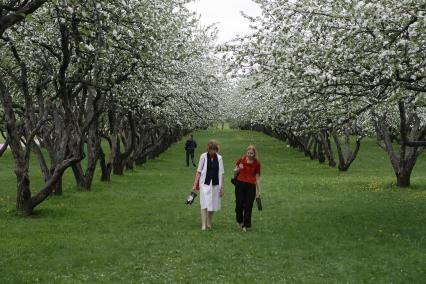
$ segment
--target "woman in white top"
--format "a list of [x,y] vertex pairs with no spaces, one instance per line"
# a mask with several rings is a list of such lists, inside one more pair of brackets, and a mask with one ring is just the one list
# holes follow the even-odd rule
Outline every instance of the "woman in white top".
[[202,230],[211,229],[212,225],[213,215],[214,212],[220,210],[221,206],[221,198],[224,193],[223,185],[224,177],[223,157],[217,153],[219,149],[217,141],[213,140],[210,140],[207,145],[207,152],[202,154],[200,157],[193,187],[193,191],[197,190],[199,184],[200,196],[201,216]]

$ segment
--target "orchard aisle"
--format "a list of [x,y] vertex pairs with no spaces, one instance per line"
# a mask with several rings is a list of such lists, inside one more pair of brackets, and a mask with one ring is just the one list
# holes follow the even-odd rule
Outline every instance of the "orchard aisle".
[[[394,179],[388,161],[372,140],[365,141],[359,156],[348,173],[342,173],[304,157],[302,153],[286,147],[286,144],[256,132],[213,129],[194,133],[198,146],[196,153],[197,160],[210,138],[219,140],[225,163],[226,179],[222,210],[215,215],[214,230],[205,232],[200,231],[198,198],[192,206],[185,205],[184,201],[191,188],[195,169],[185,165],[184,140],[175,144],[158,158],[121,177],[114,176],[112,182],[106,185],[96,181],[92,192],[75,191],[70,171],[65,178],[64,197],[51,198],[38,209],[34,218],[19,218],[8,212],[13,205],[14,185],[1,189],[0,229],[2,233],[0,245],[0,283],[45,282],[79,283],[114,282],[161,283],[165,282],[206,283],[220,282],[243,283],[250,282],[265,283],[284,282],[335,283],[384,282],[388,283],[421,282],[425,277],[426,245],[424,239],[425,232],[426,200],[425,158],[419,160],[413,175],[414,189],[398,190],[388,186]],[[230,179],[234,161],[241,156],[249,143],[256,145],[262,165],[264,211],[253,210],[253,231],[244,233],[236,229],[234,218],[234,194]],[[0,169],[1,184],[11,179]]]

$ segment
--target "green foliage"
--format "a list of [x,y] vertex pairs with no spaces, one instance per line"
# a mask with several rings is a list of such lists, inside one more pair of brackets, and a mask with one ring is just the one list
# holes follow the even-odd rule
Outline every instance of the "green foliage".
[[[393,173],[384,152],[377,147],[372,138],[363,142],[362,150],[348,173],[338,173],[333,169],[310,160],[285,144],[259,133],[244,131],[209,129],[194,134],[199,146],[196,153],[197,158],[211,137],[219,140],[225,163],[226,184],[222,210],[215,215],[214,230],[205,232],[200,231],[198,201],[191,207],[184,205],[185,196],[190,192],[195,169],[184,166],[183,140],[174,145],[164,154],[122,177],[113,177],[112,183],[104,184],[96,180],[92,192],[82,192],[75,189],[71,171],[67,171],[64,180],[64,196],[52,198],[37,208],[35,216],[27,218],[14,215],[15,183],[12,158],[9,151],[0,160],[0,283],[42,282],[47,283],[162,283],[167,282],[202,283],[304,283],[419,283],[425,280],[426,243],[424,239],[426,208],[426,160],[424,156],[420,158],[413,173],[411,189],[398,190],[392,185]],[[236,230],[234,219],[234,193],[229,181],[233,164],[243,153],[249,143],[256,144],[262,165],[264,212],[253,211],[253,231],[245,233]],[[35,158],[32,165],[32,186],[42,185]]]
[[25,16],[25,21],[29,23],[33,22],[34,18],[33,18],[32,14],[29,14]]

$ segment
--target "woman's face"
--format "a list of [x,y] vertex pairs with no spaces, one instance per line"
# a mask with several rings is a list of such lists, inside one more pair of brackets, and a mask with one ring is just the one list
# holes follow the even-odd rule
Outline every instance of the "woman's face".
[[208,153],[210,154],[208,155],[213,155],[217,153],[217,150],[215,149],[209,149]]
[[254,158],[255,154],[254,150],[252,149],[248,149],[246,153],[246,155],[250,158]]

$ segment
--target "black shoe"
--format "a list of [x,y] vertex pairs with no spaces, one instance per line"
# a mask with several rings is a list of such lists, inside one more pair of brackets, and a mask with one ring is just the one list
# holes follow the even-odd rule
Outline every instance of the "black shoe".
[[193,166],[196,167],[196,165],[197,164],[193,163]]

